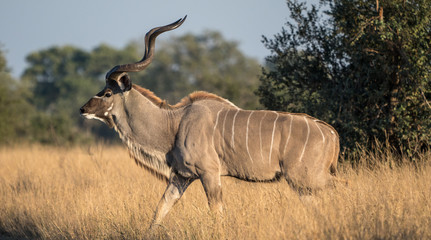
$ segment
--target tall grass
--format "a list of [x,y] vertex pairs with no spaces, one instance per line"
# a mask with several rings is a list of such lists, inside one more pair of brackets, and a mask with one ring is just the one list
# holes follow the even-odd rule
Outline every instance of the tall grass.
[[[300,196],[290,188],[285,181],[274,183],[250,183],[230,178],[222,179],[225,212],[223,218],[218,220],[208,210],[205,194],[199,181],[194,182],[180,201],[164,219],[163,226],[154,236],[147,232],[155,207],[162,195],[166,184],[138,167],[129,157],[125,148],[100,145],[83,148],[59,148],[35,145],[0,148],[0,238],[20,239],[137,239],[148,237],[180,239],[410,239],[431,239],[431,155],[421,156],[423,162],[415,165],[407,163],[395,164],[390,151],[366,152],[357,156],[359,164],[354,168],[347,165],[340,166],[340,177],[349,180],[349,187],[341,186],[319,192],[312,196]],[[372,168],[368,167],[370,161],[376,162]]]

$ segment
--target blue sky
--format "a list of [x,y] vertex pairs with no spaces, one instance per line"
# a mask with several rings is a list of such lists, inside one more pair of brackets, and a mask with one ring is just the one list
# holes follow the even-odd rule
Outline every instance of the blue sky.
[[270,52],[261,44],[262,35],[271,37],[280,31],[283,25],[288,19],[288,11],[285,0],[219,0],[215,1],[169,0],[150,1],[138,0],[113,1],[93,0],[77,0],[71,1],[49,0],[18,0],[3,2],[0,11],[0,47],[6,54],[6,58],[14,76],[19,77],[26,66],[25,58],[29,53],[53,46],[62,46],[68,44],[85,49],[90,50],[100,44],[105,43],[117,48],[122,48],[132,40],[142,40],[146,32],[153,27],[168,24],[188,14],[188,18],[181,28],[159,38],[168,38],[170,34],[180,35],[188,32],[199,33],[206,29],[216,30],[221,32],[226,39],[238,41],[240,49],[248,56],[257,58],[261,62]]

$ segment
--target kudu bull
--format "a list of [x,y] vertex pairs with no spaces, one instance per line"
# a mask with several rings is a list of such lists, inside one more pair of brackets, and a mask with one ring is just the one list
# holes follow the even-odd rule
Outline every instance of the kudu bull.
[[82,116],[91,119],[98,119],[115,129],[137,163],[153,173],[169,181],[163,196],[158,204],[152,224],[158,224],[194,180],[199,179],[203,186],[211,209],[222,211],[222,193],[221,176],[230,176],[249,181],[272,181],[283,177],[293,186],[306,189],[319,189],[336,180],[335,175],[339,149],[339,138],[337,132],[328,124],[304,114],[296,114],[272,111],[251,111],[241,109],[229,101],[211,93],[203,92],[194,92],[175,105],[167,104],[148,90],[133,84],[127,73],[141,71],[149,65],[154,55],[155,39],[160,34],[178,27],[184,22],[185,17],[171,24],[150,30],[145,37],[145,54],[140,62],[116,66],[106,74],[106,87],[91,99],[80,109]]

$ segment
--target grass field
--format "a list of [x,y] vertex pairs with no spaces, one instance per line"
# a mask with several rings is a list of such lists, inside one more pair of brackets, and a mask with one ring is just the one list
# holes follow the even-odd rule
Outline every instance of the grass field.
[[[363,154],[358,156],[360,164],[353,169],[346,165],[340,167],[340,176],[350,181],[348,187],[341,186],[316,193],[312,196],[300,196],[283,181],[276,183],[249,183],[230,178],[222,178],[225,212],[223,218],[219,220],[209,212],[203,190],[199,181],[195,181],[180,201],[167,216],[158,232],[153,237],[179,239],[431,239],[431,155],[422,156],[422,164],[403,164],[395,167],[390,153],[383,151],[377,154]],[[148,228],[156,205],[167,185],[136,165],[129,157],[125,147],[111,147],[103,145],[95,145],[90,147],[60,148],[32,145],[25,147],[0,147],[0,239],[138,239],[148,237]],[[373,162],[377,159],[382,162],[370,168],[364,162]]]

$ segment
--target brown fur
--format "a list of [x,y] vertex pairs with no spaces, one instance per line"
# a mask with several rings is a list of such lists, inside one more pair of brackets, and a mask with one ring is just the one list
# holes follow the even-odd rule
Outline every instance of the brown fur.
[[214,94],[203,91],[196,91],[183,98],[177,103],[175,105],[171,105],[166,102],[166,100],[163,100],[158,97],[151,91],[138,85],[134,84],[133,83],[132,87],[156,105],[163,109],[176,109],[192,104],[192,103],[197,101],[209,99],[218,101],[223,102],[228,102],[227,100],[221,97]]

